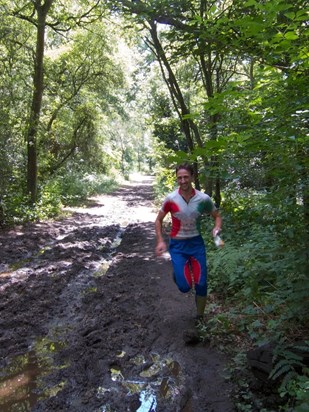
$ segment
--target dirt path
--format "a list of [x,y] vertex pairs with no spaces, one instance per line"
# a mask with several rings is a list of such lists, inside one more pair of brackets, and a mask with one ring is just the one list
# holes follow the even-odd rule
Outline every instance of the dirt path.
[[153,221],[155,216],[152,200],[151,179],[144,178],[123,186],[112,195],[96,198],[87,208],[75,210],[73,215],[58,221],[35,224],[0,233],[0,411],[29,411],[116,412],[128,411],[149,412],[229,412],[234,410],[231,398],[231,384],[222,377],[225,364],[225,358],[208,343],[189,345],[184,342],[183,333],[193,325],[194,303],[193,294],[183,295],[178,291],[171,278],[171,269],[169,260],[155,258]]

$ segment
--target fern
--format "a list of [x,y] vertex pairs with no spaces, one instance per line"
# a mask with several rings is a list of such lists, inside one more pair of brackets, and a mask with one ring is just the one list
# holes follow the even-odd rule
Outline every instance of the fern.
[[290,370],[284,377],[280,386],[279,390],[281,394],[281,396],[284,396],[287,390],[288,390],[288,386],[290,382],[298,377],[298,375],[294,370]]
[[291,370],[291,366],[290,362],[285,359],[279,361],[273,369],[271,373],[270,374],[270,378],[274,380],[275,380],[288,372],[292,371]]
[[305,352],[309,352],[309,341],[305,341],[304,344],[306,345],[296,345],[293,347],[297,350]]
[[[279,391],[281,397],[288,395],[297,398],[297,394],[302,390],[301,384],[305,375],[308,375],[308,369],[303,362],[303,357],[300,355],[292,351],[290,345],[281,342],[274,351],[273,362],[277,360],[277,361],[270,374],[270,378],[273,380],[282,379],[280,384]],[[304,344],[293,346],[293,349],[301,351],[308,352],[309,348],[308,341],[305,341]]]

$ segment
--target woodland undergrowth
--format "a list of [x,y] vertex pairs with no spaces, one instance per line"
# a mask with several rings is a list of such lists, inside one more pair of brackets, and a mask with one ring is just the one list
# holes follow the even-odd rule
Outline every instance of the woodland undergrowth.
[[[306,242],[298,225],[302,223],[301,207],[287,205],[280,211],[268,202],[268,193],[254,193],[244,189],[231,197],[228,193],[221,210],[224,221],[222,235],[225,243],[223,248],[216,248],[211,238],[211,224],[208,220],[204,226],[204,234],[208,247],[209,287],[209,303],[207,307],[208,321],[202,334],[210,334],[220,349],[230,354],[231,364],[230,374],[238,383],[236,402],[239,411],[290,411],[301,412],[309,409],[309,370],[302,356],[294,352],[296,348],[302,354],[309,352],[308,328],[309,312]],[[253,380],[249,368],[246,355],[249,350],[269,343],[274,347],[272,363],[273,369],[265,382],[249,384]]]
[[[212,344],[229,355],[230,365],[226,372],[227,378],[235,380],[237,388],[235,395],[235,405],[239,411],[276,411],[303,412],[309,410],[309,370],[303,357],[292,351],[291,346],[303,353],[309,353],[308,327],[309,321],[309,290],[306,242],[303,229],[304,221],[302,206],[292,202],[281,193],[258,191],[246,188],[235,187],[231,184],[225,188],[220,210],[223,218],[223,229],[221,235],[224,241],[224,248],[217,248],[214,244],[211,233],[213,224],[212,219],[206,218],[202,223],[202,229],[207,248],[209,297],[206,310],[207,322],[200,330],[201,336],[207,339],[210,334]],[[254,377],[248,363],[247,352],[271,343],[273,348],[272,359],[272,371],[264,382],[258,382]],[[164,190],[172,190],[174,183],[173,174],[165,172],[159,179],[160,184],[155,187],[157,198],[162,201]]]

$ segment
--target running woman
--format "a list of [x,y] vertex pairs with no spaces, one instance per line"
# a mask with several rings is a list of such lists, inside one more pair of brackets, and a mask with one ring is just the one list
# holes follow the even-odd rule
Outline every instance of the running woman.
[[211,199],[208,195],[195,189],[192,185],[194,178],[194,174],[193,167],[189,164],[185,163],[176,167],[176,176],[179,188],[167,195],[159,212],[155,221],[155,227],[157,240],[156,251],[156,255],[159,256],[166,252],[167,246],[163,238],[162,231],[163,220],[168,213],[171,213],[172,225],[170,235],[169,250],[171,257],[174,273],[174,279],[179,290],[184,293],[189,292],[194,284],[195,290],[195,298],[197,313],[196,318],[198,322],[203,320],[204,312],[206,304],[207,288],[207,273],[206,250],[204,241],[200,233],[200,221],[203,213],[210,214],[214,219],[213,237],[221,231],[222,218]]

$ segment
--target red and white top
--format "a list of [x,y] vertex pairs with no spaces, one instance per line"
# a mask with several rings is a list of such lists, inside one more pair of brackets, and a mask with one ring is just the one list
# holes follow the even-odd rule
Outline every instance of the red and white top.
[[170,212],[172,219],[172,226],[170,236],[175,239],[185,239],[194,237],[200,235],[200,221],[203,213],[210,213],[217,209],[208,195],[195,189],[192,189],[192,196],[188,202],[184,199],[180,193],[180,188],[167,195],[160,210],[166,213]]

